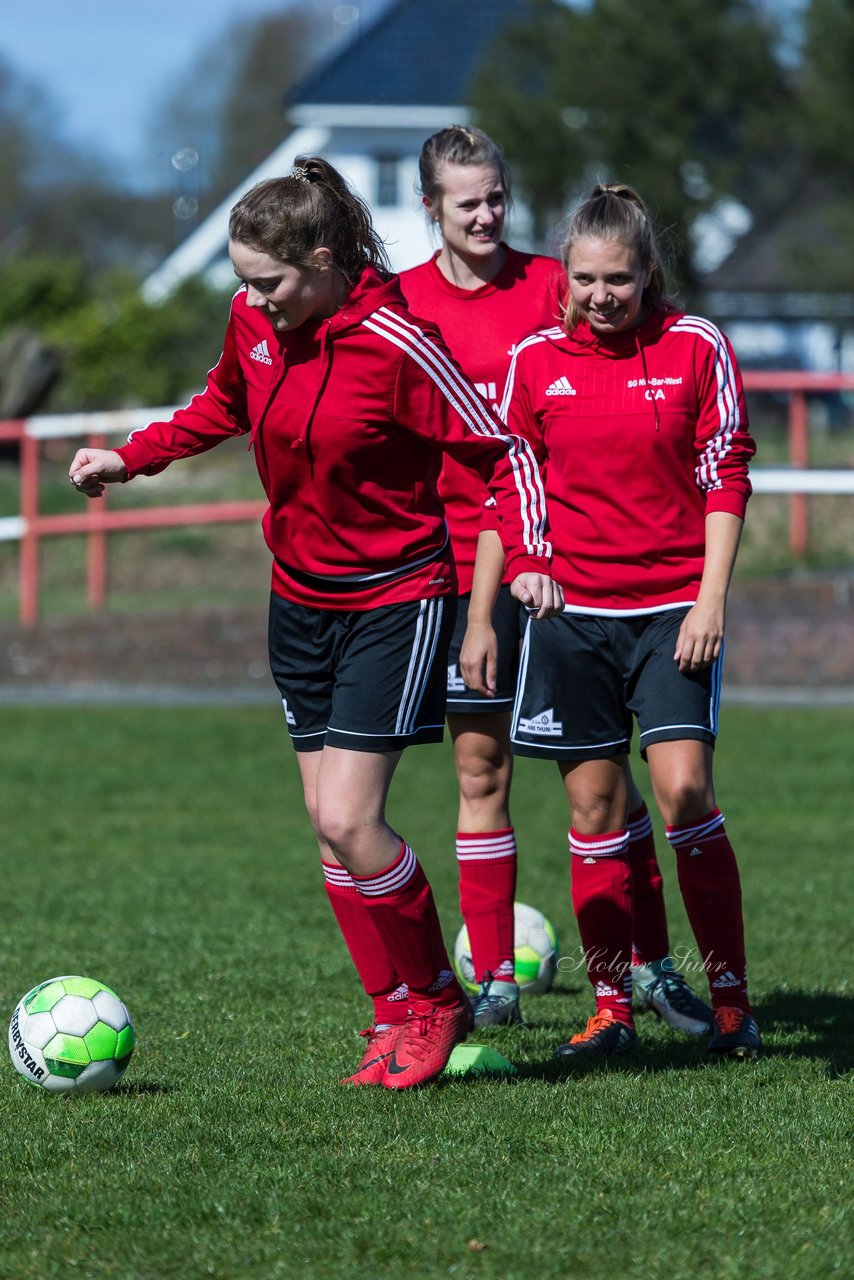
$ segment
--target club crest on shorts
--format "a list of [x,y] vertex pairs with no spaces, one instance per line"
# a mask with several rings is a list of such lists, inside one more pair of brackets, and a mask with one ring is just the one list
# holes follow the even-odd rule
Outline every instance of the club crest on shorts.
[[518,731],[539,736],[561,736],[563,732],[563,722],[554,718],[554,708],[549,708],[529,718],[521,717],[518,723]]

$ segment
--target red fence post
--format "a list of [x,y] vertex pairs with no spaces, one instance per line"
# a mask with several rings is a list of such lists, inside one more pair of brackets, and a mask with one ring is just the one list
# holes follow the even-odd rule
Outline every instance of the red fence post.
[[[789,411],[789,452],[791,465],[798,469],[806,469],[809,464],[808,408],[805,390],[790,390]],[[789,544],[792,555],[798,559],[803,559],[807,553],[809,529],[807,495],[793,492],[790,496]]]
[[39,441],[28,434],[25,423],[20,445],[20,512],[25,524],[21,539],[20,560],[19,615],[23,627],[33,626],[38,619],[39,601]]

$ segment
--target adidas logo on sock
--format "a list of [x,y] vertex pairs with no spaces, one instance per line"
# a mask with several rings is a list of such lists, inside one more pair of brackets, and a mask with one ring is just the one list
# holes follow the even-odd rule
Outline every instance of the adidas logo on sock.
[[268,349],[267,340],[263,339],[250,351],[250,358],[267,365],[272,365],[273,362]]
[[453,972],[450,970],[440,970],[436,979],[428,989],[430,993],[437,993],[441,991],[449,985],[453,979]]
[[563,732],[563,722],[554,720],[554,708],[549,708],[529,718],[520,718],[517,731],[540,736],[560,736]]
[[545,394],[548,396],[576,395],[577,393],[569,381],[565,376],[561,376],[547,388]]
[[718,989],[733,987],[737,987],[741,985],[740,981],[732,971],[727,971],[711,982],[711,988]]

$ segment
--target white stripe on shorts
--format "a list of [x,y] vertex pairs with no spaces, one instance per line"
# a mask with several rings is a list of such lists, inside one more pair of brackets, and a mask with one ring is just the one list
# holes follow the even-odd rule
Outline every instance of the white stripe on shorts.
[[419,615],[405,683],[399,707],[395,730],[396,734],[412,733],[416,727],[417,717],[429,683],[441,630],[445,601],[441,598],[432,598],[420,601]]

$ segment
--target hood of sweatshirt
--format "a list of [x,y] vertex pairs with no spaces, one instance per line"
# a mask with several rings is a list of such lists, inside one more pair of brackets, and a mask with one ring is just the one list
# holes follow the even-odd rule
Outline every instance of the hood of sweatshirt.
[[334,343],[362,325],[364,319],[383,306],[405,306],[397,275],[388,276],[369,266],[364,270],[338,311],[328,318],[307,322],[291,332],[281,334],[278,342],[287,368],[289,348],[299,350],[318,342],[319,350],[316,355],[317,371],[314,396],[296,437],[290,447],[295,450],[304,449],[311,459],[311,428],[317,408],[332,371]]
[[327,341],[335,339],[361,323],[364,318],[381,307],[394,304],[405,306],[397,275],[383,275],[376,268],[369,265],[358,279],[339,310],[329,319],[326,335]]

